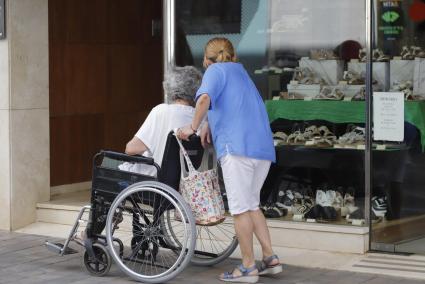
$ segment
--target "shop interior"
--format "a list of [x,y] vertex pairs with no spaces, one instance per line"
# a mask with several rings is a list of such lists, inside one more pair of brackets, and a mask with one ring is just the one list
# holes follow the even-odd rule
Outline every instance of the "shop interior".
[[425,22],[413,14],[418,1],[375,1],[373,13],[376,19],[372,34],[372,89],[375,95],[380,92],[398,92],[403,96],[404,120],[400,128],[403,138],[396,141],[376,139],[372,140],[371,185],[371,196],[365,195],[366,37],[366,1],[294,1],[286,0],[260,1],[226,1],[226,10],[219,2],[177,1],[176,19],[177,25],[176,63],[180,65],[193,64],[201,68],[203,45],[211,36],[226,36],[235,44],[240,62],[248,69],[265,101],[275,139],[277,162],[272,168],[262,190],[262,209],[267,218],[286,221],[334,224],[350,226],[369,226],[365,219],[365,200],[370,197],[371,249],[394,252],[425,253],[425,231],[422,225],[425,221],[424,190],[425,146]]

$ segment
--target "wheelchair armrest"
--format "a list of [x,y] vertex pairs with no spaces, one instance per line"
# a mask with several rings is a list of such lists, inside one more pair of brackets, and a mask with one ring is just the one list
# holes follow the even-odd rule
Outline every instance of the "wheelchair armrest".
[[112,151],[102,150],[101,153],[105,157],[106,157],[127,162],[132,162],[141,163],[155,166],[156,165],[153,158],[151,158],[139,155],[128,155],[124,153],[121,153]]

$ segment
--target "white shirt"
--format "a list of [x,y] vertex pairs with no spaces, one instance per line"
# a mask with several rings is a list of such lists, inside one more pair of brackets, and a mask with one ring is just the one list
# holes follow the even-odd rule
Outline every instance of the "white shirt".
[[[195,109],[191,106],[176,104],[160,104],[153,108],[135,136],[143,142],[147,146],[148,150],[143,153],[143,156],[149,157],[153,157],[154,160],[160,167],[161,165],[167,138],[169,132],[177,128],[191,124],[195,111]],[[153,176],[156,175],[156,170],[154,167],[142,164],[135,164],[126,162],[118,167],[122,170],[144,174]]]

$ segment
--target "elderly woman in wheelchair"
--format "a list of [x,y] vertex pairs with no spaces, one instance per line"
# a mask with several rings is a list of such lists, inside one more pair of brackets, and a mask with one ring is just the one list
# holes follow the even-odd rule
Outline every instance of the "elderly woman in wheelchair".
[[[98,276],[107,275],[113,260],[124,273],[135,280],[147,283],[163,283],[175,277],[190,263],[198,265],[213,265],[220,262],[230,256],[238,245],[231,219],[227,218],[222,223],[206,226],[196,224],[192,211],[179,192],[180,170],[181,170],[179,146],[172,130],[183,125],[190,123],[194,114],[193,97],[200,83],[200,73],[192,67],[178,67],[167,74],[163,86],[169,97],[170,104],[161,104],[154,108],[135,136],[127,145],[125,154],[109,151],[102,151],[93,158],[93,174],[90,204],[81,209],[73,228],[64,244],[46,242],[47,248],[62,255],[78,252],[68,246],[72,241],[84,247],[83,264],[90,274]],[[201,163],[204,150],[198,137],[182,142],[193,165],[197,168]],[[83,240],[76,238],[78,228],[81,223],[87,223]],[[83,214],[88,211],[88,218]]]

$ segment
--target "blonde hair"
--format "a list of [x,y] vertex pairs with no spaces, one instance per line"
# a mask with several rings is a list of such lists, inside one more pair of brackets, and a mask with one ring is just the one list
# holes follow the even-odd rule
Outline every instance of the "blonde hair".
[[236,60],[236,56],[233,45],[232,44],[227,38],[223,38],[217,37],[210,40],[209,40],[205,47],[205,57],[210,60],[214,63],[219,62],[235,62]]

